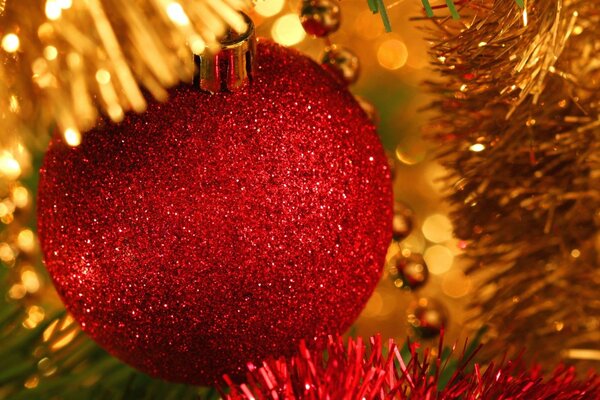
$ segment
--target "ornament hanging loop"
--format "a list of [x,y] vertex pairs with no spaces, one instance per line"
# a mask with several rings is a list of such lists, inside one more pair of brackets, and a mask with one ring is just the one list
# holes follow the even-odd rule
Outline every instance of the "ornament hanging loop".
[[220,48],[199,55],[194,54],[195,70],[194,74],[193,85],[203,91],[213,94],[219,92],[234,92],[252,79],[252,72],[254,68],[256,41],[253,22],[247,15],[242,13],[246,23],[246,30],[242,33],[238,33],[230,28],[227,33],[220,41]]

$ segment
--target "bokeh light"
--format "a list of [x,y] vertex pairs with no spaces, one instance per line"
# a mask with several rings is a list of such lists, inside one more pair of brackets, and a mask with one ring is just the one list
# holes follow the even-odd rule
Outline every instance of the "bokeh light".
[[291,46],[300,42],[305,38],[306,34],[302,26],[298,14],[291,13],[282,16],[276,20],[272,27],[271,33],[274,41],[284,46]]
[[57,0],[58,5],[63,9],[69,9],[72,5],[72,0]]
[[51,61],[57,58],[58,52],[57,48],[53,46],[50,45],[45,47],[43,52],[44,56],[47,60]]
[[26,252],[32,252],[35,247],[35,238],[33,232],[29,229],[24,229],[18,234],[17,239],[17,243],[20,249]]
[[275,15],[279,13],[282,9],[284,5],[284,0],[257,0],[254,8],[255,12],[264,17],[270,17]]
[[15,159],[11,153],[4,151],[0,156],[0,173],[4,175],[7,178],[12,180],[16,179],[20,176],[21,172],[21,168],[19,162]]
[[451,268],[454,260],[454,256],[449,248],[445,246],[441,245],[435,245],[428,248],[425,252],[423,256],[431,274],[440,275],[448,272]]
[[38,291],[40,287],[40,282],[38,276],[34,271],[30,270],[25,270],[21,275],[21,279],[23,286],[28,293],[34,293]]
[[20,41],[19,37],[15,34],[13,33],[9,33],[4,36],[1,43],[2,47],[5,51],[9,53],[13,53],[17,51],[19,49],[20,45]]
[[99,69],[96,73],[95,77],[98,83],[104,85],[108,84],[111,80],[111,76],[110,72],[105,69]]
[[454,298],[459,298],[464,296],[468,294],[472,287],[472,283],[470,278],[464,274],[464,272],[458,269],[453,269],[445,274],[442,280],[441,287],[443,292],[448,296]]
[[383,67],[390,70],[398,70],[406,64],[408,57],[408,51],[405,43],[398,39],[388,39],[380,44],[377,51],[377,59],[379,64]]
[[441,243],[450,240],[452,237],[453,228],[451,223],[448,217],[442,214],[435,214],[426,218],[424,222],[422,227],[422,231],[426,239],[432,242],[437,243]]
[[50,20],[57,20],[61,17],[62,13],[62,9],[61,5],[58,1],[54,0],[47,0],[46,4],[45,5],[45,11],[46,17]]

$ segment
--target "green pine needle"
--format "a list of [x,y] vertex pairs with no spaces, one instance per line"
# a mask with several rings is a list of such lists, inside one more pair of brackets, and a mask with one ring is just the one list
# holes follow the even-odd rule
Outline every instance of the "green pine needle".
[[427,17],[432,18],[434,15],[433,10],[428,0],[422,0],[422,3],[425,9]]
[[453,0],[446,0],[446,3],[449,10],[453,19],[456,20],[460,19],[460,16],[456,8]]
[[391,32],[391,26],[387,12],[385,5],[382,0],[376,0],[379,10],[385,29],[386,32]]
[[377,0],[367,0],[370,11],[374,13],[374,14],[378,13],[378,5]]
[[[388,16],[387,15],[385,7],[382,0],[367,0],[370,10],[374,13],[380,12],[382,20],[387,32],[391,31],[391,28]],[[457,20],[460,19],[460,16],[455,5],[454,0],[445,0],[449,11],[453,19]],[[421,0],[426,13],[427,17],[431,18],[435,16],[434,13],[433,8],[428,0]],[[521,8],[525,8],[524,0],[515,0],[516,4]]]

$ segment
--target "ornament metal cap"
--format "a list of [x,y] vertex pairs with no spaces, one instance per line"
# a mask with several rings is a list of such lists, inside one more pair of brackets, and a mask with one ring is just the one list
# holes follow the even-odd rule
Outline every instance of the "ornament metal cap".
[[227,91],[232,92],[237,90],[252,78],[256,41],[253,22],[247,15],[242,13],[247,25],[246,32],[240,33],[230,29],[220,41],[220,48],[200,55],[194,55],[195,70],[193,84],[201,90],[211,93]]

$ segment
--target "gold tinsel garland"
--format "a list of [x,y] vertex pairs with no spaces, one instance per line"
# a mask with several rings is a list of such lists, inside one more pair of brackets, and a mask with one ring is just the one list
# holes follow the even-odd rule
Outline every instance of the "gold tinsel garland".
[[432,31],[434,65],[446,79],[442,82],[430,82],[429,86],[438,97],[433,106],[438,112],[430,127],[431,136],[439,142],[439,159],[449,170],[449,200],[454,206],[453,218],[457,236],[469,242],[465,254],[471,261],[470,272],[480,277],[481,284],[472,303],[476,322],[490,325],[490,356],[500,356],[508,349],[526,349],[533,359],[554,364],[559,360],[592,360],[596,367],[600,357],[600,85],[600,0],[529,0],[524,10],[505,0],[471,1],[461,12],[462,21],[440,20]]
[[165,99],[167,88],[183,80],[189,80],[193,72],[191,51],[199,54],[216,46],[218,37],[230,26],[237,30],[245,30],[245,22],[237,11],[248,7],[246,0],[0,0],[0,144],[6,148],[13,149],[24,136],[35,137],[40,130],[44,132],[55,121],[69,143],[76,146],[80,140],[80,133],[91,127],[95,121],[99,110],[116,122],[120,121],[127,110],[144,111],[146,104],[140,85],[157,99]]

